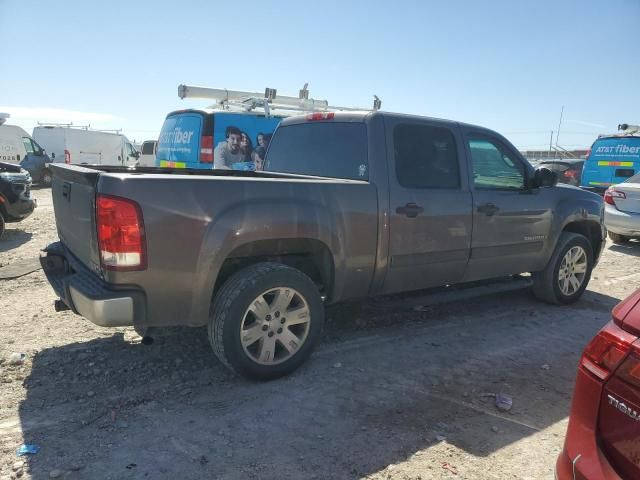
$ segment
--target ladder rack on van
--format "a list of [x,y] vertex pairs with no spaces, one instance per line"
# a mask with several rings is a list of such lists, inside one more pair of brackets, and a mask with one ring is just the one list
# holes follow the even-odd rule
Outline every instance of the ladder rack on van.
[[73,122],[66,124],[55,123],[43,122],[37,122],[39,127],[50,128],[66,128],[82,130],[86,131],[108,133],[121,134],[122,129],[99,129],[91,128],[91,124],[85,125],[74,125]]
[[264,94],[258,92],[240,91],[183,85],[178,85],[178,98],[200,98],[211,99],[217,102],[209,107],[215,109],[243,111],[249,112],[258,108],[263,109],[266,115],[270,115],[271,110],[282,110],[292,112],[346,111],[379,110],[381,106],[381,100],[374,95],[373,109],[369,109],[348,107],[330,106],[327,100],[317,100],[309,97],[308,83],[299,92],[298,97],[278,95],[276,89],[266,88]]

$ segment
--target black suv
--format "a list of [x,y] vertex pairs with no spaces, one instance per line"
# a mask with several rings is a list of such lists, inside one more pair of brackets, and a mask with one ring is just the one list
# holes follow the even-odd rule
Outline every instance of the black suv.
[[36,205],[36,200],[31,197],[31,177],[29,173],[18,165],[0,162],[0,238],[3,235],[6,223],[18,222],[26,218],[33,212]]

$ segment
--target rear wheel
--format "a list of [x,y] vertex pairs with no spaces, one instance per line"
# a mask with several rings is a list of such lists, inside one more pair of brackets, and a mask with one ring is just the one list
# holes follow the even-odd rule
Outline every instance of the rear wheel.
[[260,263],[246,268],[233,275],[222,287],[216,295],[212,305],[209,323],[209,339],[216,356],[228,367],[240,375],[257,380],[271,380],[285,375],[296,369],[308,358],[319,339],[324,321],[324,310],[319,292],[313,281],[303,273],[286,265],[271,263]]
[[552,304],[568,304],[577,301],[582,295],[588,284],[593,266],[593,255],[592,248],[587,238],[579,234],[567,232],[562,232],[554,253],[543,271],[533,273],[533,293],[539,299]]
[[626,236],[622,235],[609,231],[608,234],[609,238],[611,239],[613,243],[619,244],[623,244],[629,242],[630,238]]

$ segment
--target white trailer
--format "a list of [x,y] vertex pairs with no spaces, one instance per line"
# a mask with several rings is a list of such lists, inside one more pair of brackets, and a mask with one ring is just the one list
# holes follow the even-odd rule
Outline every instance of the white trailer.
[[138,161],[139,153],[125,136],[117,132],[92,130],[87,127],[77,127],[72,125],[41,124],[33,129],[33,137],[49,154],[54,162],[61,163],[136,166]]

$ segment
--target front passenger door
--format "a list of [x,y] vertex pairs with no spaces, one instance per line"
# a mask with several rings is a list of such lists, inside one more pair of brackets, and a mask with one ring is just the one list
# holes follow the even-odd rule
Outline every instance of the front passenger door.
[[552,198],[547,189],[528,188],[528,179],[531,174],[531,168],[511,146],[500,138],[484,132],[471,132],[466,133],[466,146],[472,168],[473,220],[473,229],[471,245],[471,254],[465,280],[472,281],[532,271],[539,266],[549,234],[552,212]]

